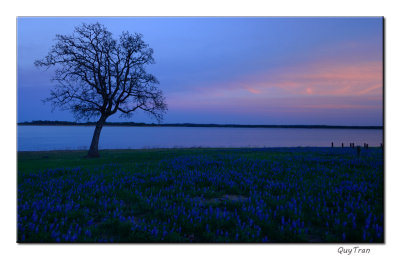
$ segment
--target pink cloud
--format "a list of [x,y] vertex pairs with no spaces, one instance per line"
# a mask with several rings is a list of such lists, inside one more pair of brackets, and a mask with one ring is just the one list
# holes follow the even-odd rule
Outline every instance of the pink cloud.
[[319,62],[307,63],[293,67],[285,67],[260,73],[256,75],[246,76],[234,79],[224,83],[218,83],[211,85],[189,89],[193,93],[211,98],[228,98],[245,97],[253,95],[257,95],[265,97],[308,96],[358,96],[373,95],[377,98],[382,98],[383,88],[383,81],[382,62],[379,61],[351,63],[353,62],[321,61]]
[[250,93],[255,94],[259,94],[262,92],[260,90],[249,87],[246,88]]
[[285,68],[274,71],[264,75],[254,76],[245,84],[259,90],[268,92],[268,90],[275,87],[281,89],[281,95],[288,95],[347,96],[370,95],[382,95],[382,62],[363,62],[355,64],[320,62],[298,67]]

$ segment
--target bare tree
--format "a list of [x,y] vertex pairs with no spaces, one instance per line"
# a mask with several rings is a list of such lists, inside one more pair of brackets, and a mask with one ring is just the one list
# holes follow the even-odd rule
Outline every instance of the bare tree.
[[56,35],[56,42],[44,59],[35,61],[36,67],[55,68],[53,80],[56,84],[51,91],[50,97],[43,100],[52,103],[53,107],[72,111],[76,120],[98,118],[87,157],[99,157],[98,146],[100,134],[103,126],[108,117],[118,112],[125,117],[130,117],[133,112],[140,109],[148,113],[160,121],[167,108],[162,91],[157,88],[158,81],[153,75],[146,72],[145,65],[154,63],[153,51],[142,39],[142,35],[137,33],[131,34],[127,32],[123,32],[119,39],[113,39],[112,34],[102,24],[97,23],[93,24],[83,24],[75,29],[71,35]]

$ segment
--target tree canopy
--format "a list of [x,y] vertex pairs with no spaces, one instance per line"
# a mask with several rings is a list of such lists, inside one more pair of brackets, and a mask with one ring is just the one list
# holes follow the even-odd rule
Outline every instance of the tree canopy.
[[142,35],[137,33],[131,34],[124,31],[118,40],[112,38],[112,34],[102,24],[95,24],[83,24],[75,29],[72,35],[56,35],[56,42],[44,59],[35,61],[35,65],[39,67],[55,67],[55,73],[53,79],[56,83],[55,88],[51,90],[51,96],[44,101],[52,102],[53,106],[72,111],[76,119],[89,119],[100,115],[109,116],[119,112],[124,116],[129,117],[135,110],[140,109],[150,114],[160,121],[167,108],[162,91],[157,88],[158,81],[155,76],[146,72],[145,65],[154,63],[153,50],[142,40]]

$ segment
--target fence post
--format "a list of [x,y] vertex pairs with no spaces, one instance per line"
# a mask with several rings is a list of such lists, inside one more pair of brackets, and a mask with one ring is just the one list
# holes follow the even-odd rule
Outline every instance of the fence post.
[[334,143],[332,141],[331,143],[331,147],[333,148],[334,147]]
[[357,146],[357,152],[358,158],[360,156],[361,148],[360,146]]

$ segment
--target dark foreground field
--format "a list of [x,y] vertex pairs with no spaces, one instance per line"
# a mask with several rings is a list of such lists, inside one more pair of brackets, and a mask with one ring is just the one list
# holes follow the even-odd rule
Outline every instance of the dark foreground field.
[[282,148],[278,149],[180,149],[158,150],[118,150],[102,151],[100,159],[89,159],[81,158],[87,153],[82,151],[34,152],[18,152],[18,242],[341,242],[383,242],[383,159],[382,150],[377,148],[363,149],[359,158],[354,148]]

